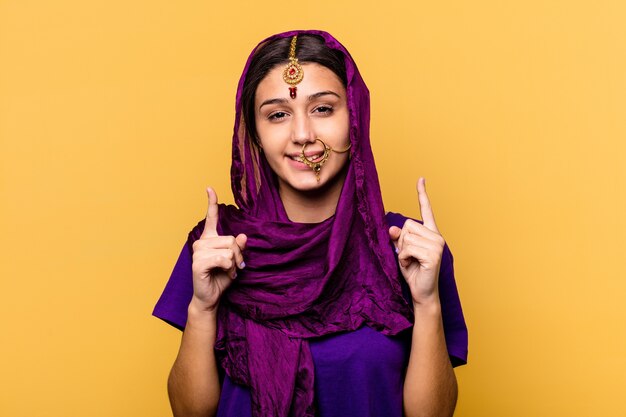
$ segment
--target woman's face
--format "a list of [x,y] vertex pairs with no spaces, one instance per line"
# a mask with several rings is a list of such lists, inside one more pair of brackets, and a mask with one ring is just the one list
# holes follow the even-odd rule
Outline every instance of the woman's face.
[[321,169],[319,183],[313,170],[297,159],[301,153],[303,145],[307,144],[305,153],[310,160],[316,161],[315,155],[321,155],[324,146],[315,138],[320,139],[333,149],[344,150],[349,146],[349,115],[345,88],[336,74],[326,67],[315,63],[301,63],[305,76],[297,86],[297,98],[291,99],[289,93],[289,85],[283,81],[282,75],[284,64],[273,68],[257,87],[255,98],[255,118],[258,137],[269,165],[276,174],[283,192],[287,187],[290,191],[303,192],[320,189],[343,178],[343,169],[347,163],[349,152],[341,153],[331,152],[328,159]]

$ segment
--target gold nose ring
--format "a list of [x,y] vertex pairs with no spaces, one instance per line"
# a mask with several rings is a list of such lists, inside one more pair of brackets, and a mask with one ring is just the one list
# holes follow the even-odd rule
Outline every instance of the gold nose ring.
[[346,153],[351,147],[351,143],[347,148],[343,150],[337,150],[333,149],[320,139],[316,137],[315,142],[319,141],[323,146],[323,150],[321,158],[317,161],[310,160],[306,157],[305,152],[306,146],[310,143],[305,143],[302,148],[300,157],[300,161],[304,163],[311,168],[314,172],[318,183],[320,180],[320,176],[321,166],[325,164],[329,157],[331,152],[340,153]]

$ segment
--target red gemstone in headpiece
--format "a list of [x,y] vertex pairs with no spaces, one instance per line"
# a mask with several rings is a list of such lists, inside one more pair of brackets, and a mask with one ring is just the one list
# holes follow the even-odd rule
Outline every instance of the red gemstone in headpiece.
[[291,98],[294,99],[296,98],[296,93],[297,87],[289,87],[290,95]]
[[294,75],[296,71],[295,68],[294,69],[293,67],[289,69],[289,73],[290,75]]

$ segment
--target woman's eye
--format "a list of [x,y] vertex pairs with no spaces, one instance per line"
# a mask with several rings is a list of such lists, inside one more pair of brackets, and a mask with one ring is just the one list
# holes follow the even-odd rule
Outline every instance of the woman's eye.
[[333,110],[332,107],[328,106],[320,106],[315,109],[315,111],[326,114],[330,114],[332,111]]
[[276,112],[272,114],[268,117],[271,120],[275,120],[284,118],[286,114],[285,112]]

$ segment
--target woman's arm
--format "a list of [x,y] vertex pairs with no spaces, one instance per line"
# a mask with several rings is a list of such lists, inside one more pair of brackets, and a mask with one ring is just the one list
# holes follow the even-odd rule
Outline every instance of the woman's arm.
[[214,351],[217,329],[217,312],[221,296],[237,276],[237,269],[245,266],[242,253],[246,245],[247,237],[243,234],[236,236],[218,236],[217,229],[219,212],[216,192],[208,186],[207,191],[209,203],[202,235],[193,244],[192,274],[193,282],[193,296],[188,308],[187,320],[178,355],[168,378],[168,391],[174,417],[213,417],[216,413],[221,390]]
[[400,270],[410,289],[415,314],[410,356],[403,391],[403,404],[406,417],[428,416],[447,417],[453,415],[457,397],[457,383],[448,353],[443,326],[441,300],[439,296],[439,272],[444,249],[446,244],[437,227],[432,209],[425,188],[425,180],[422,176],[417,183],[418,197],[423,224],[410,219],[406,220],[402,228],[393,225],[389,230],[390,236],[396,248]]
[[445,340],[441,312],[441,306],[438,299],[429,303],[414,304],[415,320],[413,329],[411,350],[407,372],[405,377],[403,397],[405,417],[430,416],[453,416],[458,392],[456,377],[449,358]]
[[213,349],[216,337],[216,319],[217,311],[207,311],[196,308],[193,301],[189,304],[187,324],[182,336],[181,344],[178,355],[171,370],[168,380],[168,392],[174,417],[211,417],[216,415],[221,390],[215,355]]

